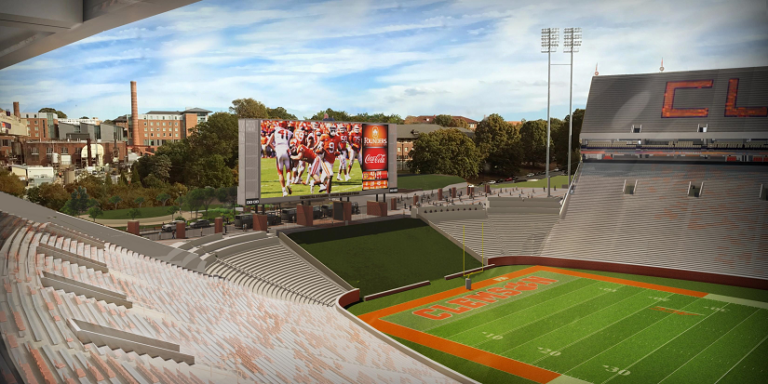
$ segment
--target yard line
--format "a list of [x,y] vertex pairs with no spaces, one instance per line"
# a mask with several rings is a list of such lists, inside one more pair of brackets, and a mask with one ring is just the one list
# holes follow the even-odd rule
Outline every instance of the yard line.
[[768,335],[765,336],[755,347],[746,354],[732,367],[722,376],[713,384],[716,384],[726,376],[732,370],[739,364],[749,355],[763,343],[767,338],[768,340]]
[[617,302],[608,306],[609,307],[602,308],[595,312],[589,315],[577,320],[555,329],[551,331],[541,335],[527,342],[516,347],[510,349],[499,354],[502,355],[512,350],[533,342],[549,334],[574,323],[583,320],[601,312],[609,308],[633,297],[645,291],[645,289],[640,289],[642,290]]
[[[544,292],[546,292],[551,289],[554,288],[558,287],[558,286],[551,285],[542,290],[538,290],[529,295],[520,297],[510,301],[508,301],[499,306],[493,307],[484,307],[489,309],[487,309],[487,310],[474,313],[471,315],[475,315],[483,313],[488,310],[499,308],[507,304],[518,301],[535,296],[537,294]],[[443,323],[437,324],[428,328],[426,328],[421,332],[427,332],[438,327],[439,327],[450,324],[453,322],[449,322],[447,323]],[[575,282],[584,279],[582,278],[578,278],[577,276],[577,278],[573,280],[567,281],[563,284],[559,286],[560,287],[567,285],[567,284]],[[457,334],[450,336],[452,337],[467,331],[470,329],[467,329]],[[504,282],[499,282],[505,284],[509,282],[507,281],[502,281]],[[543,303],[547,302],[549,300],[545,300]],[[460,320],[461,319],[457,319],[456,321]],[[498,320],[497,318],[493,321]],[[555,298],[559,297],[561,296],[557,296]],[[554,299],[553,297],[552,299],[548,299],[550,300]],[[532,308],[536,306],[532,306],[531,308]],[[510,315],[506,315],[504,317],[508,316]],[[525,277],[521,277],[521,279],[523,278]],[[462,295],[458,295],[456,296],[460,296]],[[591,286],[591,283],[590,285],[587,286]]]
[[[565,346],[557,349],[562,351],[563,350],[589,337],[626,319],[627,318],[632,316],[644,310],[648,309],[648,307],[644,307],[610,324],[587,335]],[[546,355],[532,363],[535,364],[544,359],[551,356]],[[641,293],[651,291],[648,289],[644,289]],[[671,297],[671,292],[669,295],[663,298]]]
[[[704,321],[717,312],[713,311],[708,315],[694,324],[689,327],[685,330],[663,344],[636,361],[625,368],[623,368],[627,370],[638,363],[654,353],[676,339],[695,327],[697,325]],[[603,384],[607,383],[618,375],[618,372],[603,382]],[[721,308],[725,308],[729,303]]]
[[[571,371],[584,364],[590,361],[601,354],[610,350],[621,344],[627,340],[644,331],[656,324],[664,319],[668,318],[668,315],[654,322],[645,327],[639,331],[631,335],[618,343],[615,344],[606,350],[596,355],[574,367],[567,371],[562,374],[564,374]],[[701,299],[698,298],[687,305],[681,308],[682,309],[699,301]]]
[[[613,292],[606,291],[597,296],[591,297],[555,312],[552,313],[542,318],[536,319],[527,323],[499,334],[499,335],[503,336],[516,330],[536,322],[543,320],[547,318],[555,315],[567,310],[573,307],[584,303],[591,300]],[[493,340],[491,339],[487,339],[473,346],[478,346],[482,344]],[[570,293],[574,293],[580,290],[592,286],[590,285],[577,290]]]
[[664,381],[693,360],[697,357],[702,353],[708,349],[718,341],[727,335],[755,314],[761,310],[757,309],[750,315],[717,339],[690,359],[667,376],[656,384],[659,384]]

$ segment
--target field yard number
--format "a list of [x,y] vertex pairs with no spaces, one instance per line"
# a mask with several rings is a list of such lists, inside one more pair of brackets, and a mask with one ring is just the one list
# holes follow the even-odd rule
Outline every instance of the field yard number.
[[709,309],[718,312],[726,312],[728,311],[724,308],[716,307],[705,307],[705,309]]
[[607,372],[610,372],[615,373],[622,376],[626,376],[630,375],[631,371],[624,369],[620,369],[619,367],[604,365],[603,366]]
[[657,301],[661,301],[665,302],[669,301],[669,299],[660,297],[648,297],[650,298]]
[[554,351],[548,348],[538,347],[540,353],[546,354],[552,356],[557,356],[561,355],[561,352],[559,351]]
[[484,337],[490,338],[494,340],[499,340],[503,339],[503,336],[491,333],[485,332],[481,332],[485,335],[487,335]]
[[614,292],[618,291],[616,289],[608,288],[598,288],[598,289],[608,292]]

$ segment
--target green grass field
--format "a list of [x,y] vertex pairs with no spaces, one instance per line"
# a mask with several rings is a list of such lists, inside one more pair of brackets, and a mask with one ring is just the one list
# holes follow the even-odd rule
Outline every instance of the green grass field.
[[[481,364],[493,360],[484,355],[472,362],[448,352],[468,347],[475,348],[504,363],[510,359],[528,364],[532,372],[545,370],[593,383],[768,383],[768,304],[717,297],[627,280],[617,281],[602,274],[585,275],[564,270],[523,271],[505,279],[501,274],[523,270],[523,266],[490,270],[477,277],[473,293],[460,288],[462,281],[445,282],[442,287],[429,287],[353,306],[350,311],[394,324],[393,336],[437,361],[484,383],[532,382]],[[415,343],[408,335],[416,331],[437,337],[431,343]],[[743,296],[765,299],[765,292],[740,288],[728,290]],[[388,313],[387,307],[418,298],[422,301]],[[516,283],[531,276],[551,279],[521,286]],[[686,289],[714,287],[710,284],[683,282]],[[495,297],[464,297],[481,291],[496,293]],[[501,290],[504,286],[517,292],[513,294]]]
[[428,175],[398,175],[398,188],[406,190],[430,190],[442,188],[452,184],[461,183],[466,181],[462,178],[457,176],[437,175]]
[[[168,211],[168,207],[144,207],[139,209],[141,213],[140,218],[150,218],[157,217],[168,216],[170,221],[171,215],[167,213]],[[131,209],[118,209],[116,210],[105,210],[104,215],[99,217],[99,219],[128,219],[131,217],[127,214]]]
[[[267,198],[282,197],[282,191],[277,171],[276,160],[272,158],[266,159],[261,158],[261,198]],[[340,164],[338,158],[334,165],[333,172],[332,193],[362,191],[362,172],[359,164],[357,161],[353,164],[351,179],[348,181],[337,181],[336,178]],[[310,195],[309,185],[292,185],[292,196]],[[306,169],[302,176],[302,181],[306,181],[307,173]],[[315,195],[319,193],[319,186],[315,186],[314,191]]]
[[[491,188],[539,188],[547,186],[547,181],[545,175],[537,176],[541,178],[536,181],[528,181],[513,183],[509,183],[493,184]],[[559,188],[563,185],[568,184],[568,177],[563,175],[552,177],[550,179],[550,183],[552,187],[556,186]]]
[[[426,280],[442,279],[445,275],[461,271],[463,267],[462,250],[439,233],[420,220],[410,219],[394,220],[296,233],[289,235],[292,239],[351,285],[360,289],[363,296]],[[466,258],[467,269],[479,267],[480,263],[467,253]]]

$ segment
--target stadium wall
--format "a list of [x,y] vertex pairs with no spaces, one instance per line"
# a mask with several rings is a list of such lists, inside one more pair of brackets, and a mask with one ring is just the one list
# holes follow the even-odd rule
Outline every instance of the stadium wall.
[[[483,261],[483,257],[470,248],[465,246],[455,239],[425,217],[422,213],[418,212],[418,208],[413,208],[417,212],[416,217],[423,221],[436,231],[452,242],[459,247],[465,248],[465,251],[473,257],[482,263]],[[465,211],[467,215],[476,215],[478,211]],[[488,217],[485,215],[485,211],[482,211],[484,217]],[[451,212],[452,214],[454,213],[458,214],[458,212]],[[464,217],[467,218],[475,218],[473,217]]]
[[488,263],[498,266],[521,265],[537,265],[555,267],[581,269],[642,275],[666,278],[687,280],[718,284],[738,286],[757,289],[768,290],[768,280],[759,279],[728,275],[715,274],[657,267],[615,263],[582,260],[555,258],[539,256],[502,256],[498,257],[489,257]]
[[[768,67],[726,69],[606,76],[594,76],[592,80],[581,134],[581,138],[602,138],[617,139],[616,135],[637,138],[726,138],[734,135],[746,138],[764,138],[768,136],[765,128],[768,124]],[[633,125],[642,127],[640,133],[631,133]],[[698,132],[698,125],[707,126],[707,132]]]

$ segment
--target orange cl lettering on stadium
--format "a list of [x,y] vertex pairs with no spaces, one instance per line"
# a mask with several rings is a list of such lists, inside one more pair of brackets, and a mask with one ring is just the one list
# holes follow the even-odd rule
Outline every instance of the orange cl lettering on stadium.
[[684,109],[674,108],[674,99],[676,90],[681,89],[693,89],[712,88],[713,80],[696,80],[694,81],[675,81],[667,82],[662,110],[662,118],[677,118],[700,117],[708,117],[709,108],[686,108]]
[[737,78],[733,78],[729,79],[727,97],[726,96],[725,117],[737,117],[741,118],[748,117],[768,117],[768,107],[736,107],[737,102],[739,79]]

